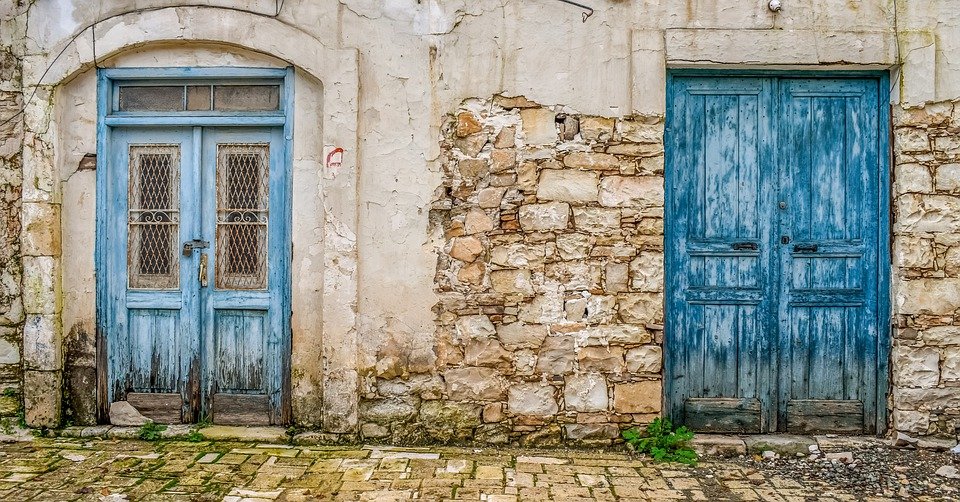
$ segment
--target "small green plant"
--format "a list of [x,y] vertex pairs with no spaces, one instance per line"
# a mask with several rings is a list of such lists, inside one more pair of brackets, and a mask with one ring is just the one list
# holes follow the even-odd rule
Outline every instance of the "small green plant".
[[649,454],[656,462],[676,462],[691,465],[696,465],[698,458],[696,452],[688,446],[688,442],[694,437],[694,433],[683,426],[675,429],[669,419],[657,419],[647,426],[644,434],[636,427],[627,430],[622,433],[623,438],[639,452]]
[[186,436],[186,440],[189,442],[201,442],[205,440],[203,435],[198,428],[192,428]]
[[8,435],[13,434],[14,430],[13,425],[9,417],[4,417],[0,422],[0,428],[2,428],[3,432]]
[[202,414],[196,424],[196,428],[200,429],[201,428],[209,427],[213,425],[210,416],[206,414]]
[[151,422],[147,422],[140,427],[138,431],[138,437],[143,440],[148,441],[156,441],[161,439],[162,432],[166,430],[168,426]]

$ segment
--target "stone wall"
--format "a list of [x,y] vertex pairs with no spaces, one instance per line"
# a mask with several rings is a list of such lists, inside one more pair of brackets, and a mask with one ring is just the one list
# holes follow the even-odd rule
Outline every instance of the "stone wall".
[[[21,78],[21,63],[15,47],[0,41],[0,417],[16,416],[21,408],[21,332],[24,315],[20,292],[22,276],[20,238],[20,219],[22,184],[22,160],[23,116],[20,112],[23,100],[20,86]],[[0,19],[0,29],[13,29],[17,23],[9,19]]]
[[468,99],[444,124],[441,160],[443,179],[432,206],[431,223],[443,235],[435,280],[438,295],[436,365],[424,364],[418,369],[385,356],[368,382],[367,397],[360,407],[363,436],[404,441],[421,438],[442,441],[475,439],[494,443],[553,444],[563,440],[608,443],[628,424],[647,423],[661,411],[661,351],[663,306],[663,121],[661,116],[615,118],[581,115],[562,106],[542,106],[524,99],[498,96],[492,100]]
[[894,389],[892,404],[896,429],[912,433],[955,436],[960,429],[960,107],[951,102],[940,102],[913,109],[894,108],[895,145],[894,218],[894,265],[895,317],[894,344],[891,362]]

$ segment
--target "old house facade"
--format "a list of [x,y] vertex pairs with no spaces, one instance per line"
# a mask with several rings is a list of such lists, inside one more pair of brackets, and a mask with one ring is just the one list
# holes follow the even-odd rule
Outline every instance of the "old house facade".
[[330,440],[469,441],[531,445],[571,441],[610,443],[625,427],[665,415],[705,431],[886,433],[956,436],[960,410],[960,106],[960,15],[948,0],[822,0],[740,1],[593,0],[589,11],[558,1],[131,1],[7,0],[0,2],[0,165],[3,199],[0,293],[0,368],[2,411],[35,426],[108,423],[112,406],[124,401],[156,421],[296,425],[320,431]]

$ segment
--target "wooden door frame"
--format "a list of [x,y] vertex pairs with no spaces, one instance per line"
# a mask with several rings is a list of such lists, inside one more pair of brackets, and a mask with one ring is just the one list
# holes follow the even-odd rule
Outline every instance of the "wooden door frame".
[[[876,435],[884,435],[888,427],[889,408],[887,404],[891,377],[889,363],[892,345],[892,302],[890,282],[892,266],[892,231],[891,227],[892,201],[891,168],[893,156],[890,104],[890,70],[786,70],[764,69],[668,68],[666,74],[666,88],[664,150],[665,205],[664,210],[664,243],[672,242],[676,230],[671,223],[675,217],[672,213],[671,195],[676,188],[671,172],[678,146],[678,136],[671,133],[670,127],[674,114],[672,107],[675,100],[676,85],[673,80],[677,77],[752,77],[775,78],[843,78],[876,80],[878,88],[878,110],[879,194],[876,203],[878,207],[878,238],[877,311],[877,335]],[[669,245],[664,245],[665,284],[664,289],[665,334],[663,344],[664,361],[663,374],[663,409],[669,414],[673,384],[670,375],[675,362],[669,344],[673,315],[669,297],[673,284],[670,271],[674,269],[676,259]],[[778,135],[774,134],[774,151],[778,150]],[[775,100],[777,108],[780,100]]]
[[[97,419],[99,423],[108,423],[110,399],[108,392],[108,324],[113,317],[113,306],[109,299],[109,280],[101,275],[106,272],[108,250],[104,238],[107,226],[105,205],[107,201],[111,132],[114,127],[161,126],[261,126],[282,127],[282,168],[286,171],[284,205],[285,211],[280,220],[285,243],[284,252],[280,253],[278,266],[283,267],[282,302],[282,324],[283,328],[280,366],[281,382],[281,424],[292,422],[291,380],[292,331],[291,327],[292,301],[292,207],[294,99],[294,68],[211,67],[132,67],[128,68],[98,68],[97,75],[96,153],[101,165],[96,171],[96,234],[94,254],[96,294],[96,325]],[[122,113],[114,112],[117,97],[116,86],[125,81],[176,82],[177,84],[194,81],[206,83],[257,81],[278,80],[281,86],[280,109],[276,112],[172,112],[152,112]]]

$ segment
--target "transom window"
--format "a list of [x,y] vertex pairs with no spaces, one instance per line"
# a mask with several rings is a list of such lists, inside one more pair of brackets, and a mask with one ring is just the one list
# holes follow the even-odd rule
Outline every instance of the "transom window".
[[162,112],[191,112],[195,113],[228,112],[281,112],[282,82],[259,81],[230,83],[167,82],[157,83],[130,81],[115,83],[113,111],[123,113]]

